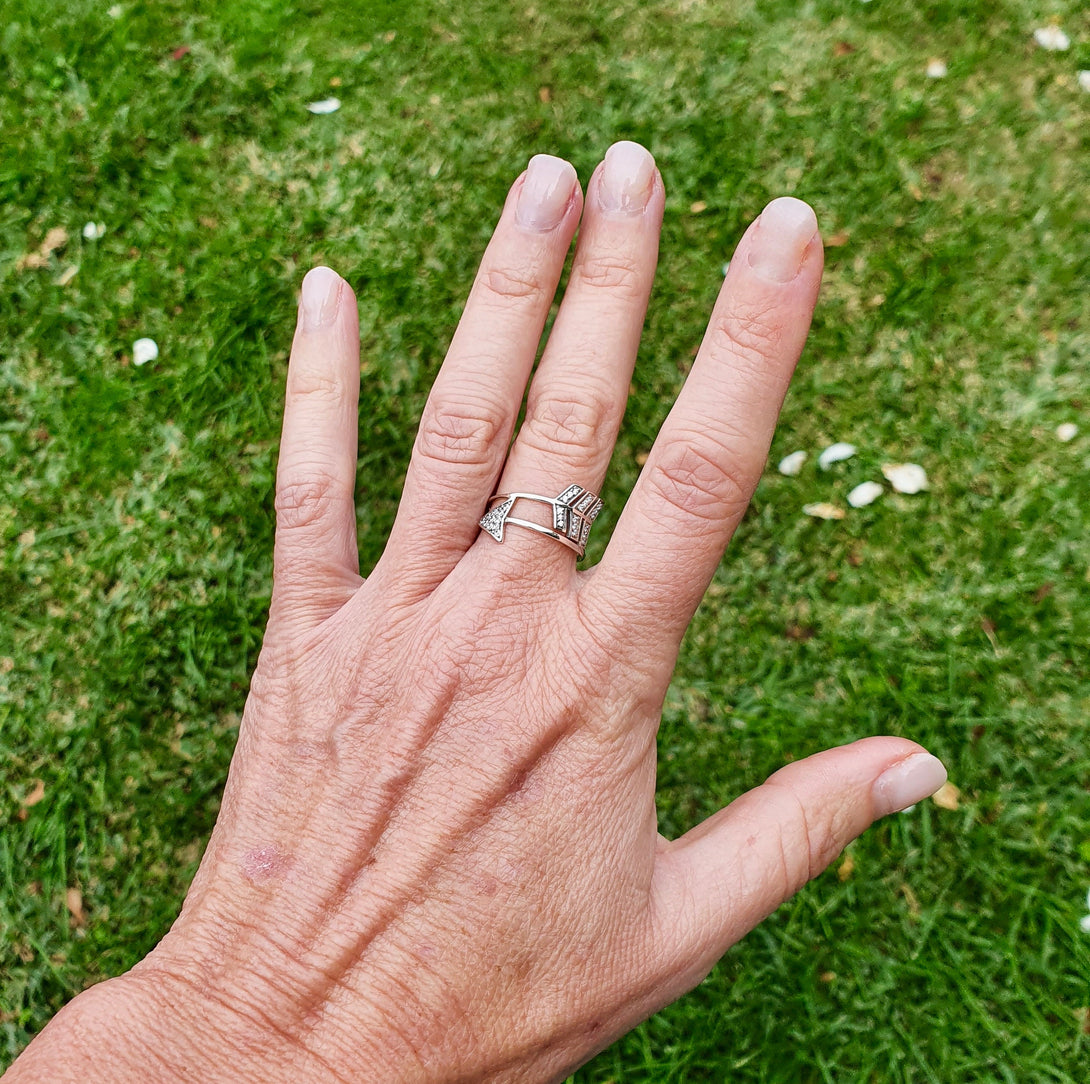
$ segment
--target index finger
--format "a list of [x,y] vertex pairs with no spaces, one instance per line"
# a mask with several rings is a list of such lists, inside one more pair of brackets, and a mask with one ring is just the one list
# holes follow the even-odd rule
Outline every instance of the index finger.
[[732,261],[691,374],[659,434],[603,558],[583,589],[583,608],[592,621],[609,626],[625,641],[639,635],[655,644],[680,640],[749,502],[764,465],[778,413],[807,334],[819,286],[823,261],[815,213],[802,201],[786,197],[772,201],[743,237]]

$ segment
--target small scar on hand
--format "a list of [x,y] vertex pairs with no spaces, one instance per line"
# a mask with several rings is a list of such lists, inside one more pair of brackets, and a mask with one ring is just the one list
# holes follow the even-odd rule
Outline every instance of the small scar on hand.
[[255,885],[262,885],[281,880],[292,865],[291,857],[283,853],[275,846],[269,845],[247,851],[243,856],[240,865],[240,870],[245,880]]

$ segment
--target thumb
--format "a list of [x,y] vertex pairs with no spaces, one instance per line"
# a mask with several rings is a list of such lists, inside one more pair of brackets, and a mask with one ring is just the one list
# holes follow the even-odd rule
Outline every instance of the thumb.
[[728,948],[830,863],[876,819],[905,808],[933,794],[947,779],[942,763],[913,742],[898,738],[876,736],[820,753],[780,769],[763,784],[745,794],[674,842],[665,844],[656,865],[656,894],[659,905],[663,942],[676,978],[694,986]]

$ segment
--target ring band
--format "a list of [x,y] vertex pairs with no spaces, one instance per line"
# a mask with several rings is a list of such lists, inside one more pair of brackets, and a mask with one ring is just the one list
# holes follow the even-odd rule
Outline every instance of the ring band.
[[[479,527],[499,542],[503,544],[505,527],[511,525],[522,527],[554,539],[573,551],[581,558],[584,554],[591,526],[603,507],[603,503],[597,495],[576,484],[570,484],[555,499],[524,492],[494,494],[489,500],[489,509],[479,521]],[[528,500],[549,505],[552,509],[552,528],[527,520],[511,517],[510,513],[518,500]]]

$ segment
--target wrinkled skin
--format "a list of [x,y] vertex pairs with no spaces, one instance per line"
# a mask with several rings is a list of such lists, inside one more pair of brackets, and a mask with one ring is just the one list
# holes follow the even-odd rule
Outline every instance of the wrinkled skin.
[[[696,362],[597,568],[576,572],[574,554],[549,538],[510,525],[501,545],[475,526],[493,491],[556,494],[570,482],[600,488],[620,421],[654,271],[664,191],[650,156],[631,143],[615,146],[588,186],[586,206],[570,165],[542,157],[515,183],[421,422],[398,518],[384,556],[365,582],[358,574],[353,499],[357,434],[358,324],[350,287],[324,268],[307,276],[290,366],[278,484],[274,600],[218,823],[179,920],[158,948],[131,972],[79,995],[17,1062],[6,1080],[309,1082],[558,1080],[626,1030],[697,983],[721,954],[838,853],[874,819],[931,793],[944,778],[939,762],[903,738],[871,738],[791,765],[676,842],[658,835],[654,800],[656,727],[680,640],[761,473],[777,412],[805,337],[821,274],[821,245],[813,212],[798,200],[775,200],[741,240]],[[530,391],[526,420],[512,447],[514,422],[564,260],[581,216],[582,229],[570,285]]]

